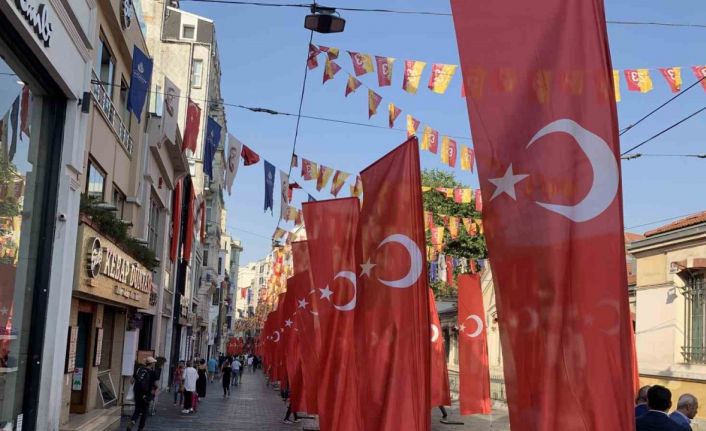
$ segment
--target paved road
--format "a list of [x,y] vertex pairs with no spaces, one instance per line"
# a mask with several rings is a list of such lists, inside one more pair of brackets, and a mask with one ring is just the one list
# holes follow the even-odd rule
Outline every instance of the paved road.
[[[260,371],[253,374],[246,372],[240,386],[232,388],[230,399],[223,399],[220,382],[209,384],[206,398],[200,401],[198,412],[188,415],[180,414],[180,408],[173,405],[170,392],[161,394],[158,401],[156,415],[148,418],[146,431],[283,431],[301,431],[302,424],[287,425],[281,423],[287,407],[279,396],[278,392],[265,386],[263,375]],[[491,425],[490,416],[486,417],[479,416],[463,418],[465,426],[439,424],[440,414],[436,408],[432,414],[433,419],[432,426],[433,431],[453,430],[458,431],[508,431],[507,414],[502,411],[493,412]],[[449,414],[451,419],[458,419],[457,409],[451,408]],[[121,429],[125,430],[125,419]]]

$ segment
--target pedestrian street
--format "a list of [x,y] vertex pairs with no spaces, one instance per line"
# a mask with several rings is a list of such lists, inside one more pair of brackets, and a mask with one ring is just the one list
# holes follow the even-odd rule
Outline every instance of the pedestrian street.
[[[300,423],[290,424],[282,424],[287,407],[276,389],[266,385],[263,373],[259,369],[256,373],[244,372],[240,386],[232,386],[230,398],[223,399],[221,382],[217,380],[208,384],[206,398],[199,401],[197,412],[187,415],[181,413],[181,408],[173,405],[173,393],[163,392],[159,394],[155,415],[148,418],[145,431],[268,431],[297,431],[309,429],[313,421],[304,419]],[[449,419],[462,421],[465,425],[446,425],[439,422],[442,413],[437,409],[432,410],[432,431],[454,430],[459,431],[509,431],[507,411],[503,409],[494,410],[492,415],[486,416],[479,415],[459,418],[457,405],[448,409]],[[125,429],[128,417],[123,417],[121,430]]]

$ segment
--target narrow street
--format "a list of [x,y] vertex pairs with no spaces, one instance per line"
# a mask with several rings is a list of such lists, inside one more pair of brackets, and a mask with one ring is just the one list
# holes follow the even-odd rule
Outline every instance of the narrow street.
[[[207,397],[199,402],[198,412],[188,415],[181,414],[180,409],[173,405],[172,393],[164,392],[159,397],[155,415],[148,418],[145,430],[156,431],[228,431],[232,430],[265,431],[298,431],[308,424],[306,420],[296,424],[281,424],[287,407],[280,397],[278,391],[266,386],[261,371],[254,373],[246,372],[239,387],[232,387],[230,399],[223,399],[221,386],[219,381],[209,384],[207,390]],[[467,431],[508,431],[507,411],[502,410],[494,411],[492,416],[481,416],[465,417],[461,420],[465,425],[446,425],[439,422],[441,415],[438,409],[432,411],[432,431],[450,430]],[[455,420],[459,418],[457,407],[449,409],[449,418]],[[127,418],[123,418],[121,429],[125,429]]]

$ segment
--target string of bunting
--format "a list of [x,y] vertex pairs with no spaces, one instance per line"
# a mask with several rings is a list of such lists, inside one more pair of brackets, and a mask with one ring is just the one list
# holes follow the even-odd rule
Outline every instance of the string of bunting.
[[[614,69],[613,73],[616,101],[621,101],[620,86],[621,74],[629,92],[647,93],[655,89],[650,72],[658,72],[663,78],[669,89],[674,93],[680,92],[683,84],[682,67],[661,67],[657,68]],[[393,65],[397,58],[382,56],[376,56],[355,51],[348,51],[356,78],[349,74],[349,85],[346,90],[346,96],[362,84],[356,77],[374,72],[377,65],[378,87],[390,86],[392,81]],[[469,72],[467,77],[474,91],[473,98],[481,98],[483,87],[487,84],[492,84],[504,91],[511,92],[521,78],[521,72],[510,67],[490,71],[475,69]],[[552,77],[551,71],[538,71],[535,77],[539,87],[548,88],[553,77],[557,81],[564,92],[575,95],[581,95],[587,73],[579,70],[563,71]],[[427,88],[436,94],[445,94],[448,87],[456,72],[460,67],[455,64],[432,63]],[[404,60],[402,89],[411,94],[417,94],[420,83],[428,62],[415,60]],[[340,52],[338,48],[310,45],[310,52],[310,69],[317,66],[316,56],[321,53],[327,53],[326,63],[327,69],[324,76],[324,82],[333,77],[341,67],[332,60],[337,59]],[[706,91],[706,65],[695,65],[688,67]],[[465,97],[465,88],[461,84],[461,97]]]

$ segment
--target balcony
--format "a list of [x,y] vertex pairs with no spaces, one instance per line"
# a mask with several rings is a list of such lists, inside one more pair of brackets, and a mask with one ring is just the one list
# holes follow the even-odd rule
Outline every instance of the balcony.
[[101,81],[94,71],[92,71],[91,92],[94,100],[118,140],[127,153],[131,156],[133,149],[133,140],[130,134],[129,128],[125,124],[121,118],[112,102],[110,95],[106,90]]

